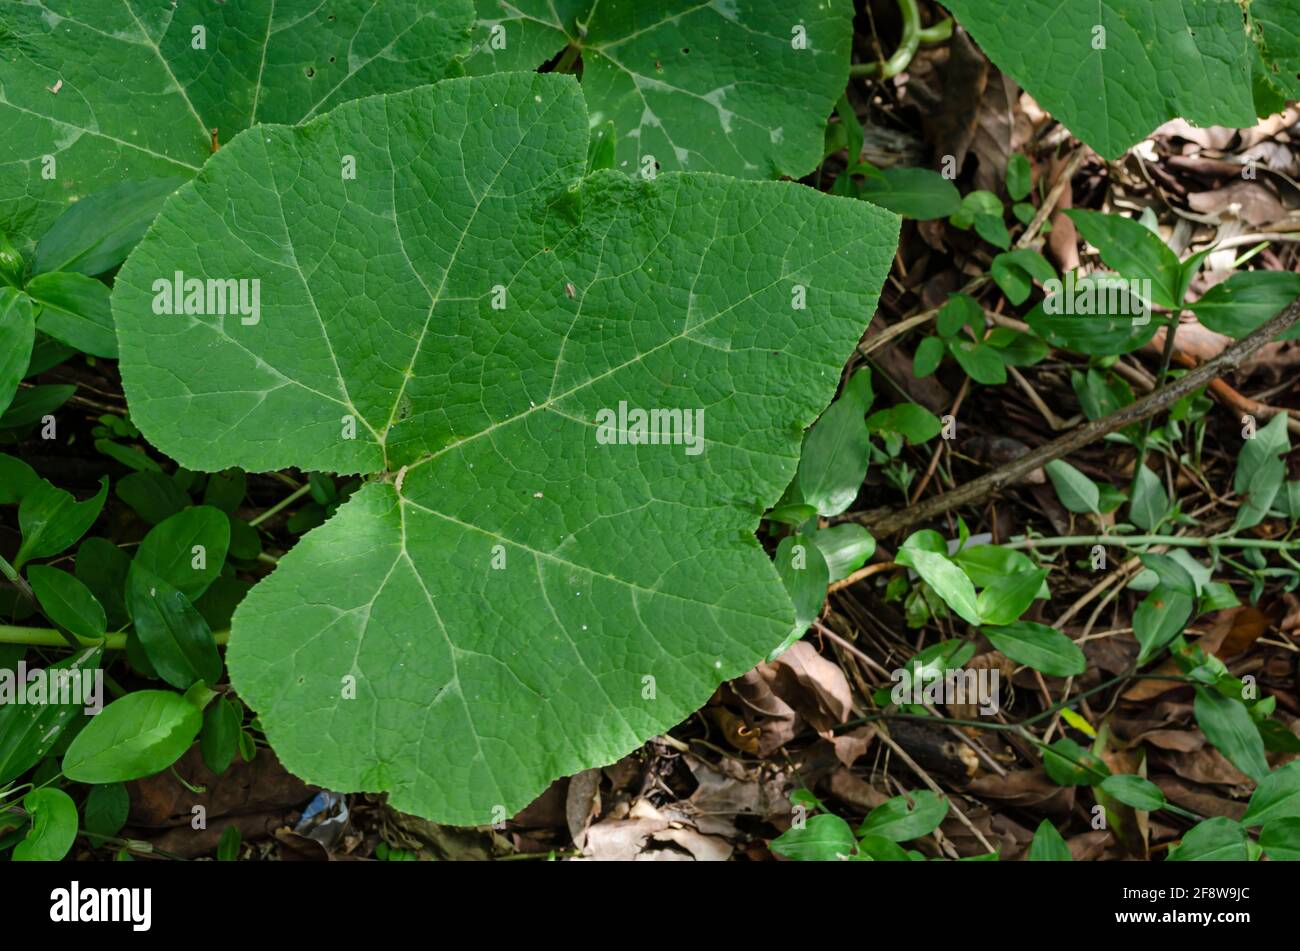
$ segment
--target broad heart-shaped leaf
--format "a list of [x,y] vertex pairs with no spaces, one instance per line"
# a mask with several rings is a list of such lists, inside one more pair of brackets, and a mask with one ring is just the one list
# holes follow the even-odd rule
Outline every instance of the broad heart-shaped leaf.
[[1246,32],[1241,5],[1223,0],[1023,0],[1014,4],[996,0],[942,0],[990,58],[1081,139],[1108,158],[1115,158],[1164,121],[1180,116],[1198,125],[1249,126],[1256,122],[1251,77],[1255,53]]
[[[394,807],[451,823],[481,823],[524,806],[556,777],[612,761],[699,708],[719,682],[748,670],[790,632],[795,615],[771,562],[752,535],[761,514],[792,480],[803,431],[826,404],[873,308],[897,240],[898,218],[867,203],[823,195],[793,183],[750,182],[687,172],[644,181],[610,170],[583,177],[589,125],[579,85],[567,75],[504,73],[349,103],[305,127],[258,127],[229,144],[166,207],[119,275],[113,299],[133,420],[155,445],[192,470],[303,468],[376,474],[324,525],[305,536],[237,609],[227,658],[232,679],[288,768],[333,790],[390,790]],[[260,317],[155,314],[155,284],[179,273],[194,279],[260,280]],[[638,442],[634,410],[678,410],[677,444]],[[356,155],[357,179],[339,176],[339,155]]]
[[186,0],[176,3],[153,0],[0,0],[0,167],[0,227],[29,247],[71,201],[124,181],[192,176],[211,154],[213,129],[222,145],[255,122],[300,122],[354,97],[414,87],[447,76],[456,56],[467,50],[473,19],[472,0],[237,0]]
[[595,122],[613,121],[616,138],[614,168],[636,174],[649,164],[664,170],[715,171],[746,178],[800,177],[812,171],[822,160],[826,121],[847,83],[852,37],[852,0],[655,0],[477,0],[479,19],[466,69],[472,74],[538,67],[568,47],[581,50],[583,88]]

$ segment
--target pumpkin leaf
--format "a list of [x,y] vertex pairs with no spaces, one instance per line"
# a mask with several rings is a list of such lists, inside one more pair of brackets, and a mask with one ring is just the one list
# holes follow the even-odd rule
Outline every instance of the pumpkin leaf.
[[[1253,55],[1238,5],[1209,0],[1027,0],[1010,15],[1006,6],[985,0],[943,0],[988,56],[1075,134],[1107,158],[1114,159],[1164,121],[1181,116],[1197,126],[1249,126],[1256,121],[1251,79]],[[1280,13],[1279,22],[1294,21],[1294,14]],[[1272,8],[1286,6],[1286,0],[1271,0]]]
[[800,178],[822,161],[826,120],[846,88],[852,39],[853,4],[848,0],[786,0],[780,4],[732,2],[648,4],[640,0],[476,0],[479,18],[466,68],[471,75],[537,68],[565,50],[581,54],[583,88],[593,115],[612,122],[617,132],[614,169],[637,174],[679,170],[714,171],[745,178]]
[[[193,177],[213,153],[214,134],[222,148],[239,132],[257,123],[298,123],[358,96],[407,89],[448,75],[456,56],[467,50],[473,17],[472,0],[387,0],[382,4],[296,0],[193,0],[183,3],[145,3],[138,0],[77,0],[74,16],[43,4],[5,3],[0,11],[0,36],[21,37],[20,47],[9,42],[0,57],[0,122],[6,130],[6,171],[0,178],[0,227],[30,246],[73,201],[128,181]],[[52,263],[49,254],[37,256],[42,269]]]
[[[793,629],[794,608],[753,530],[793,477],[803,433],[826,405],[889,268],[900,224],[889,212],[787,183],[755,183],[690,172],[642,181],[608,169],[585,176],[589,122],[579,85],[569,76],[514,73],[466,79],[346,104],[306,127],[267,127],[220,150],[200,178],[174,195],[118,275],[113,301],[131,418],[152,444],[190,470],[299,468],[373,476],[322,526],[307,534],[235,610],[227,658],[231,679],[289,770],[331,789],[389,790],[394,807],[446,822],[480,823],[524,807],[554,778],[616,759],[699,708],[720,682],[749,670]],[[191,280],[260,280],[258,318],[165,312],[176,272]],[[356,156],[357,179],[339,176],[339,155]]]

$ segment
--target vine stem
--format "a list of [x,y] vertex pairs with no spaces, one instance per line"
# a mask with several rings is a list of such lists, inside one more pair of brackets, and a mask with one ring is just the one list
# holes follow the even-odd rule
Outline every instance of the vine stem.
[[863,77],[878,75],[883,79],[891,78],[907,68],[921,44],[932,44],[942,42],[951,37],[953,26],[952,18],[947,18],[927,28],[921,28],[919,11],[915,0],[897,0],[902,20],[902,33],[898,47],[886,61],[854,64],[850,68],[850,76]]
[[571,73],[581,53],[581,48],[576,45],[570,44],[564,51],[561,57],[556,64],[553,71],[557,73]]
[[25,598],[34,604],[38,603],[34,593],[28,582],[21,575],[6,559],[0,556],[0,575],[2,575],[18,588]]
[[999,490],[1035,470],[1130,424],[1144,420],[1237,367],[1250,356],[1300,319],[1300,296],[1273,318],[1210,360],[1144,397],[1105,416],[1084,424],[1001,467],[948,492],[927,499],[916,505],[879,517],[872,513],[850,513],[836,518],[832,522],[859,521],[876,537],[882,538],[934,518],[960,506],[986,499]]
[[[1181,310],[1172,315],[1171,323],[1166,327],[1159,369],[1156,379],[1157,387],[1163,386],[1167,379],[1175,347],[1175,338],[1179,323]],[[1139,439],[1137,459],[1134,466],[1134,474],[1129,498],[1136,498],[1136,491],[1139,477],[1148,453],[1148,446],[1155,416],[1148,416],[1144,422]]]
[[1213,547],[1218,546],[1278,550],[1287,551],[1300,548],[1300,539],[1290,541],[1246,538],[1230,536],[1198,537],[1152,534],[1148,535],[1084,535],[1035,538],[1022,538],[1003,543],[999,547],[1015,550],[1030,550],[1038,548],[1063,547],[1078,545],[1113,545],[1127,548],[1145,545],[1165,545],[1173,547]]
[[255,528],[271,518],[309,493],[311,489],[310,481],[298,488],[292,493],[248,522],[249,526]]
[[[0,625],[0,644],[13,644],[42,647],[69,647],[67,637],[57,630],[45,628]],[[120,632],[106,635],[103,639],[95,640],[82,638],[78,639],[82,647],[101,646],[108,650],[124,650],[126,646],[126,634]],[[228,641],[229,633],[228,629],[212,633],[217,646],[224,645]]]

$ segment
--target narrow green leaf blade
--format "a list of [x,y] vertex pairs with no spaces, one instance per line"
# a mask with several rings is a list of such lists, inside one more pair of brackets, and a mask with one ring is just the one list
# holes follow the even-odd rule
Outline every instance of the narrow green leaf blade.
[[1063,633],[1053,628],[1035,622],[1022,621],[1000,626],[986,626],[981,629],[996,649],[1018,663],[1025,664],[1051,676],[1064,677],[1081,675],[1086,669],[1086,659],[1081,649]]
[[1197,686],[1194,708],[1197,723],[1211,744],[1241,771],[1261,783],[1269,773],[1263,742],[1245,706],[1239,701],[1225,697],[1217,691]]

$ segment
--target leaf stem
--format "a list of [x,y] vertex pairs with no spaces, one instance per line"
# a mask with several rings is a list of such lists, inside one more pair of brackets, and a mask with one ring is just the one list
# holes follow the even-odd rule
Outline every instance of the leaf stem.
[[927,28],[921,28],[919,11],[915,0],[897,0],[902,20],[902,33],[898,47],[886,61],[854,64],[850,68],[850,77],[865,77],[878,75],[883,79],[891,78],[907,68],[921,44],[932,44],[942,42],[951,37],[953,26],[952,20],[948,17]]
[[[1156,388],[1163,387],[1166,381],[1174,350],[1175,335],[1179,324],[1179,314],[1175,314],[1171,322],[1165,329],[1165,336],[1158,373],[1156,377]],[[1138,443],[1138,453],[1134,468],[1133,482],[1130,491],[1130,499],[1135,499],[1139,477],[1147,456],[1149,439],[1153,426],[1155,413],[1144,420]]]
[[[41,647],[68,647],[67,637],[61,632],[55,629],[0,625],[0,644],[16,644]],[[89,647],[100,646],[108,650],[124,650],[126,646],[126,633],[120,632],[107,635],[99,640],[77,638],[81,647]],[[219,647],[228,641],[229,630],[212,632],[216,643]]]
[[552,71],[558,73],[568,73],[573,72],[575,66],[581,54],[581,47],[570,43],[566,48]]
[[1287,541],[1226,536],[1198,537],[1154,534],[1142,535],[1102,535],[1098,534],[1038,538],[1034,537],[1020,538],[1004,543],[1000,547],[1013,550],[1084,545],[1113,545],[1128,548],[1146,545],[1165,545],[1173,547],[1213,547],[1221,545],[1231,547],[1277,550],[1281,551],[1300,550],[1300,539]]
[[931,497],[913,506],[879,517],[872,513],[847,513],[832,520],[833,524],[846,521],[859,521],[879,540],[913,526],[927,521],[960,506],[987,499],[994,493],[1037,468],[1101,439],[1106,435],[1157,413],[1181,398],[1235,369],[1250,356],[1300,319],[1300,296],[1273,318],[1211,359],[1144,397],[1107,415],[1086,423],[999,468],[941,495]]
[[20,592],[33,604],[39,604],[30,585],[6,559],[0,556],[0,573],[18,588]]
[[310,492],[311,488],[310,482],[301,486],[288,496],[247,522],[250,526],[255,528],[276,515],[290,505],[297,501]]

